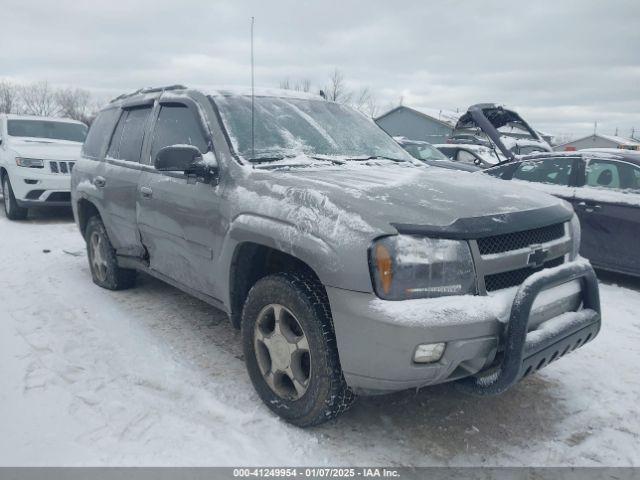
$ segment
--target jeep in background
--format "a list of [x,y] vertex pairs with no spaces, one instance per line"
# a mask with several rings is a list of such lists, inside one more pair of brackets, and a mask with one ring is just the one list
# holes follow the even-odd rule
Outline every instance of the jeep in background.
[[6,216],[13,221],[26,218],[29,208],[38,207],[70,206],[70,173],[80,154],[80,150],[87,133],[87,125],[75,120],[10,114],[0,114],[0,182]]
[[311,95],[287,91],[201,91],[175,86],[139,91],[116,98],[96,117],[72,175],[72,203],[79,230],[86,240],[90,269],[95,284],[115,290],[133,286],[137,270],[155,276],[227,312],[234,327],[241,328],[244,357],[251,381],[266,406],[288,421],[303,427],[329,420],[350,406],[356,394],[377,394],[459,380],[461,389],[483,396],[502,393],[517,381],[593,339],[601,327],[597,280],[589,263],[579,257],[579,223],[568,203],[546,194],[528,194],[521,188],[487,176],[424,167],[371,121],[349,107]]

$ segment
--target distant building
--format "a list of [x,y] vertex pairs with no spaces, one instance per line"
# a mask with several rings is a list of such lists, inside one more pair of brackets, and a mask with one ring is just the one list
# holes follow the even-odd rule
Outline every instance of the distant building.
[[636,140],[618,136],[595,133],[585,137],[574,140],[570,142],[564,143],[553,147],[555,151],[567,151],[580,150],[588,148],[615,148],[633,150],[640,150],[640,142]]
[[412,140],[417,140],[426,141],[433,144],[446,143],[447,139],[451,134],[460,114],[451,111],[421,108],[412,108],[401,105],[390,110],[375,119],[376,123],[391,136],[402,136]]

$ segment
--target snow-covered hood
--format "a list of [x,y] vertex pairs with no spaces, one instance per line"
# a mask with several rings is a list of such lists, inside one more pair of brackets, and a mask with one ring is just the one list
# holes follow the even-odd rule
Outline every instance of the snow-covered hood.
[[63,140],[35,138],[29,138],[13,137],[10,141],[9,146],[18,156],[48,160],[76,161],[80,156],[82,143]]
[[252,198],[250,208],[266,216],[279,218],[294,224],[304,220],[309,223],[308,229],[332,230],[336,222],[343,222],[341,228],[380,233],[393,231],[391,226],[405,225],[433,227],[437,230],[449,228],[461,220],[481,221],[483,232],[502,231],[508,228],[513,216],[530,219],[530,225],[515,227],[510,231],[539,227],[550,219],[540,214],[522,216],[522,212],[537,212],[551,208],[566,221],[572,216],[572,209],[566,202],[541,192],[525,189],[488,176],[465,172],[424,167],[384,166],[354,166],[323,168],[303,168],[286,171],[254,171],[256,190],[244,198]]

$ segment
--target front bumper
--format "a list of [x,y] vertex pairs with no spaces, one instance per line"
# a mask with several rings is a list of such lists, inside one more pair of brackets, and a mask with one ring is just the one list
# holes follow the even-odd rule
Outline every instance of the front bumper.
[[[359,393],[377,394],[464,379],[463,387],[478,393],[500,393],[528,373],[542,367],[573,348],[580,338],[580,346],[595,337],[600,327],[600,313],[597,282],[589,262],[581,260],[533,274],[521,286],[486,296],[447,297],[396,302],[383,301],[373,295],[327,287],[341,364],[347,384]],[[414,351],[419,344],[446,342],[443,358],[431,364],[413,363]],[[498,385],[484,390],[479,385],[493,384],[490,380],[495,377],[503,378]],[[471,377],[479,372],[489,372],[491,377]]]
[[57,174],[51,173],[44,169],[16,167],[11,169],[9,176],[16,200],[19,206],[26,208],[45,206],[70,206],[70,174]]

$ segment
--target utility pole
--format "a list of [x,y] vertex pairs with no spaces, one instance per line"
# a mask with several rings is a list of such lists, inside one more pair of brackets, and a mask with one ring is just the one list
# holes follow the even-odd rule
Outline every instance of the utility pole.
[[253,16],[251,18],[251,26],[250,30],[251,40],[251,138],[252,154],[252,158],[255,158],[255,136],[254,132],[255,128],[255,109],[254,102],[255,98],[254,83],[254,24],[255,20]]

